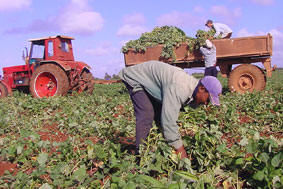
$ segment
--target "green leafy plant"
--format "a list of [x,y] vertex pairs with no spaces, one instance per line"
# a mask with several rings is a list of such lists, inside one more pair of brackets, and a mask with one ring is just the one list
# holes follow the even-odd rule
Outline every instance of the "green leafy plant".
[[[126,88],[122,84],[104,85],[96,85],[93,95],[81,94],[70,96],[36,99],[18,92],[14,95],[0,100],[0,161],[2,169],[0,171],[0,188],[102,188],[247,188],[279,188],[283,185],[282,166],[282,112],[282,70],[277,70],[267,82],[266,90],[254,93],[240,94],[226,92],[221,97],[221,107],[207,106],[202,106],[196,109],[188,107],[180,115],[178,122],[183,141],[189,158],[181,161],[174,155],[173,150],[166,142],[158,128],[154,125],[138,156],[134,156],[132,151],[135,141],[135,118],[132,104]],[[225,89],[228,83],[219,77]]]
[[143,33],[139,39],[135,40],[131,40],[122,47],[122,52],[124,53],[129,52],[127,51],[131,49],[137,52],[145,52],[148,47],[152,47],[158,45],[163,45],[162,49],[161,56],[166,59],[173,58],[174,61],[175,59],[174,47],[175,48],[179,46],[183,43],[186,43],[190,52],[192,52],[196,49],[198,49],[205,44],[205,40],[213,37],[215,31],[211,30],[207,32],[202,30],[198,30],[196,34],[196,38],[186,36],[185,32],[179,28],[174,26],[163,26],[161,27],[156,27],[150,32]]

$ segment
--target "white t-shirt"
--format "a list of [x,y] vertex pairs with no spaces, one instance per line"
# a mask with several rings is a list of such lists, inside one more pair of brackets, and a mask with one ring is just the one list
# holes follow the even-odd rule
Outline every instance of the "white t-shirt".
[[218,37],[220,34],[221,39],[222,38],[226,37],[229,33],[233,33],[232,32],[231,28],[224,24],[220,23],[213,23],[213,26],[216,31],[215,35],[214,36],[214,37]]

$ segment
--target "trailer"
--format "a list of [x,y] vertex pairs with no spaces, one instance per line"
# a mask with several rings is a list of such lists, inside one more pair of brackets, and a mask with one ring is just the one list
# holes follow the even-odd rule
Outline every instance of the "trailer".
[[[229,77],[228,84],[230,90],[242,93],[247,91],[251,92],[255,90],[260,91],[264,89],[266,84],[266,77],[271,77],[272,72],[275,68],[271,68],[272,44],[272,36],[268,33],[267,35],[226,39],[215,39],[211,41],[216,47],[217,66],[220,68],[220,72],[223,77]],[[194,50],[194,52],[189,52],[187,44],[183,43],[176,47],[174,49],[175,58],[165,59],[161,56],[163,45],[159,45],[147,48],[145,52],[136,52],[131,49],[128,52],[124,53],[125,66],[131,66],[152,60],[158,60],[182,68],[187,68],[204,67],[204,60],[200,50]],[[261,62],[266,70],[250,63],[256,63]],[[241,64],[234,68],[231,66],[235,64]]]

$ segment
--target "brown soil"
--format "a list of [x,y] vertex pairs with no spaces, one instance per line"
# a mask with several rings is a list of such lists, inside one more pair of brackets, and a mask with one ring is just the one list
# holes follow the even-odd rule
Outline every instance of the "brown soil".
[[0,161],[0,176],[3,176],[5,172],[5,171],[9,171],[9,172],[14,174],[12,175],[16,175],[17,171],[17,165],[15,164],[9,163],[11,162]]
[[66,141],[69,137],[69,135],[67,135],[61,132],[56,125],[49,125],[44,127],[44,131],[41,131],[37,133],[40,135],[41,140],[45,141],[56,142],[62,142]]
[[229,148],[230,148],[236,143],[240,142],[241,138],[240,136],[230,136],[233,134],[229,133],[224,133],[221,138],[223,140],[225,140],[227,145],[225,145]]
[[252,121],[252,119],[248,116],[244,115],[240,115],[239,119],[240,123],[240,124],[251,123]]

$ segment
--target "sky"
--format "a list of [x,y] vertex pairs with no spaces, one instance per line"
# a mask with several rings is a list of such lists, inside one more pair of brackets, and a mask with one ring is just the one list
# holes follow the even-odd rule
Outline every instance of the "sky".
[[[0,0],[0,62],[1,68],[9,66],[23,65],[22,54],[25,47],[30,47],[29,39],[58,35],[64,35],[74,37],[73,46],[74,55],[76,60],[85,62],[91,66],[93,75],[99,78],[103,78],[106,72],[111,75],[116,74],[125,66],[123,54],[120,49],[127,41],[131,40],[138,39],[142,33],[152,31],[153,27],[167,25],[180,27],[188,36],[194,37],[197,29],[205,29],[204,23],[209,19],[229,25],[233,32],[232,37],[239,37],[265,35],[270,32],[273,37],[273,49],[272,64],[283,68],[283,0],[174,0],[145,0],[141,1],[129,0],[34,0]],[[0,73],[2,76],[2,69]]]

